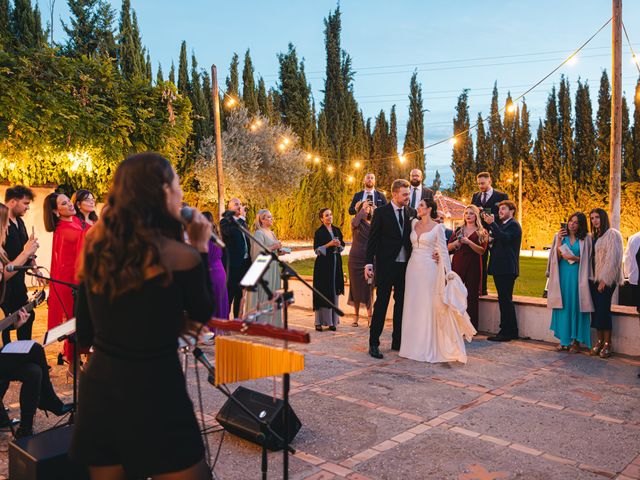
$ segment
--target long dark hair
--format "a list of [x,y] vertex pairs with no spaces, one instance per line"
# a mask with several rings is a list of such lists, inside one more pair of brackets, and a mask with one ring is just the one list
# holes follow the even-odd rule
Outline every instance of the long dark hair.
[[57,208],[57,199],[60,193],[53,192],[45,197],[43,207],[43,217],[45,229],[48,232],[54,232],[60,220],[58,216],[54,212]]
[[107,294],[112,299],[124,293],[141,287],[145,279],[145,270],[151,266],[160,266],[164,271],[164,278],[167,283],[171,278],[171,273],[168,267],[164,264],[159,252],[158,240],[163,237],[183,242],[181,223],[168,212],[163,186],[171,184],[175,174],[168,160],[156,153],[143,153],[130,156],[121,163],[116,170],[106,207],[103,211],[102,219],[88,232],[78,277],[86,282],[92,293]]
[[594,238],[594,240],[600,238],[610,227],[610,223],[608,213],[604,209],[600,208],[594,208],[589,215],[595,213],[599,215],[600,221],[600,226],[597,230],[591,224],[591,232]]
[[439,218],[438,217],[437,203],[432,199],[430,198],[427,198],[420,200],[425,203],[426,208],[431,208],[430,217],[433,219]]
[[219,230],[217,225],[215,221],[214,222],[213,214],[209,211],[203,211],[202,214],[211,224],[212,226],[213,233],[219,236]]
[[576,233],[576,236],[580,241],[587,237],[588,231],[587,219],[585,214],[581,212],[575,212],[568,217],[568,222],[572,220],[575,217],[578,223],[578,229]]
[[[84,227],[86,220],[84,215],[80,209],[80,203],[89,197],[94,195],[88,190],[84,189],[80,189],[75,192],[71,198],[71,202],[72,202],[76,210],[76,215],[82,222]],[[88,218],[94,223],[98,221],[98,217],[95,210],[90,213]]]

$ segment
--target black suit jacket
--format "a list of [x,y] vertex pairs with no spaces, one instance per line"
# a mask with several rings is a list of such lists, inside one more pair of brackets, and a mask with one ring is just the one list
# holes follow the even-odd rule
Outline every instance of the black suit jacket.
[[[491,208],[491,212],[498,221],[498,212],[499,208],[498,205],[501,201],[509,199],[506,193],[498,191],[494,189],[492,195],[487,200],[485,205],[483,206],[481,201],[482,197],[482,192],[478,192],[474,193],[472,199],[471,204],[476,206],[482,210],[482,208]],[[486,229],[487,225],[483,223]]]
[[[429,199],[433,200],[434,198],[434,191],[424,186],[422,186],[420,198],[416,198],[416,204],[414,207],[416,209],[420,200]],[[411,189],[414,187],[410,187],[410,203],[411,205],[411,194],[412,190]]]
[[[247,255],[250,254],[250,245],[248,239],[240,229],[236,227],[232,219],[224,218],[220,222],[220,227],[222,238],[226,245],[225,253],[229,268],[243,268],[247,262]],[[238,220],[243,226],[247,226],[243,220]]]
[[493,222],[489,227],[494,240],[491,249],[491,253],[489,261],[488,272],[491,275],[513,275],[517,277],[519,274],[519,258],[521,246],[522,230],[518,222],[512,218],[505,224],[498,224],[498,222]]
[[410,237],[411,229],[411,219],[415,217],[415,211],[408,207],[404,207],[404,227],[401,233],[395,210],[392,203],[388,203],[374,211],[367,244],[366,258],[367,264],[371,264],[375,263],[378,274],[387,267],[394,263],[404,245],[408,261],[412,248]]
[[[354,215],[357,213],[355,207],[357,202],[362,201],[364,193],[364,190],[358,192],[354,195],[352,200],[348,211],[350,215]],[[376,207],[381,207],[387,204],[387,200],[384,194],[378,190],[374,190],[374,203]]]

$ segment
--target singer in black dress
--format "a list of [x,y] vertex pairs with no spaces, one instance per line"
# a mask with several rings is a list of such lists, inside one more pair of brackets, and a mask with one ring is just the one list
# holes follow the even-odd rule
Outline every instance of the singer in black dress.
[[176,175],[168,161],[159,155],[147,153],[130,156],[117,169],[108,203],[99,222],[92,228],[87,238],[81,268],[81,281],[76,310],[78,340],[81,345],[92,345],[95,350],[80,381],[79,406],[71,452],[74,460],[89,466],[92,479],[154,478],[207,479],[209,474],[204,458],[204,449],[192,403],[187,393],[177,349],[185,311],[191,321],[206,322],[211,316],[214,308],[207,266],[207,244],[212,227],[197,210],[187,230],[191,245],[183,244],[178,220],[182,194]]

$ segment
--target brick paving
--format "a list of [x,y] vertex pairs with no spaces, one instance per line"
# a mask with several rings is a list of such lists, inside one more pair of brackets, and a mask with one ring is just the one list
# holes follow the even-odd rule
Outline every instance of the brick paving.
[[[313,313],[300,305],[291,309],[291,326],[311,331],[312,343],[306,346],[289,345],[305,354],[306,370],[292,375],[291,404],[304,425],[292,444],[299,452],[290,459],[290,479],[426,479],[640,479],[640,382],[635,375],[640,369],[639,359],[614,357],[608,360],[558,352],[549,344],[521,341],[495,345],[480,335],[468,348],[469,364],[423,364],[403,359],[390,350],[390,325],[386,326],[381,348],[386,357],[381,362],[367,356],[367,328],[350,326],[352,319],[347,316],[336,332],[313,332]],[[212,458],[221,447],[215,474],[221,479],[251,479],[260,477],[260,448],[216,429],[207,436]],[[205,383],[201,385],[205,426],[216,427],[215,415],[226,399]],[[280,378],[243,382],[244,386],[270,394],[281,392]],[[52,376],[58,392],[69,397],[71,385],[65,382],[64,367],[52,366]],[[7,475],[7,434],[0,433],[0,479]],[[196,407],[197,403],[197,370],[190,361],[186,379]],[[270,478],[281,478],[281,453],[269,453]],[[13,384],[4,401],[14,415],[18,415],[18,385]],[[41,430],[56,423],[57,419],[37,413],[36,430]],[[36,333],[41,334],[45,323],[46,309],[38,310]],[[54,364],[57,347],[48,348],[49,363]]]

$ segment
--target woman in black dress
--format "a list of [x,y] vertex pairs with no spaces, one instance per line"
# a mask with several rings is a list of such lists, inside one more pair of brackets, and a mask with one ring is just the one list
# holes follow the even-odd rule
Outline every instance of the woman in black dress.
[[206,267],[211,224],[197,211],[187,229],[190,245],[184,244],[180,220],[182,193],[177,175],[168,161],[154,152],[132,155],[118,166],[106,208],[101,219],[88,233],[79,276],[81,281],[76,312],[78,341],[82,347],[92,345],[95,351],[80,382],[80,402],[71,451],[72,458],[89,467],[92,479],[154,478],[159,479],[209,479],[209,473],[204,458],[204,448],[178,357],[178,337],[183,327],[184,311],[192,321],[205,322],[211,317],[214,308],[209,277]]
[[[337,305],[338,301],[338,296],[344,294],[344,280],[341,255],[340,254],[345,245],[342,233],[338,227],[332,225],[333,219],[331,209],[324,208],[319,211],[319,217],[323,224],[316,231],[314,237],[314,250],[317,256],[314,264],[313,285],[328,299]],[[339,321],[336,312],[327,305],[319,296],[314,293],[313,298],[313,308],[315,312],[315,331],[322,331],[322,325],[328,326],[330,330],[335,331]]]

